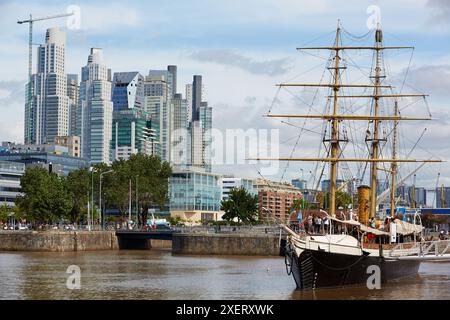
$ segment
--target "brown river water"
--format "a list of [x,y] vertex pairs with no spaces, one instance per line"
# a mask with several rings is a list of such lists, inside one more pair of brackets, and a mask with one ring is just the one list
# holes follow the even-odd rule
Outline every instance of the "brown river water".
[[[153,251],[113,251],[50,253],[0,253],[0,299],[143,299],[176,300],[209,299],[217,300],[264,299],[284,300],[291,299],[450,299],[450,263],[422,263],[419,275],[386,284],[379,290],[370,290],[362,287],[342,288],[303,292],[295,290],[295,284],[292,276],[287,276],[283,257],[199,256],[172,255],[171,251],[155,250]],[[71,275],[65,272],[70,265],[77,265],[81,270],[80,290],[71,290],[66,287],[66,280]]]

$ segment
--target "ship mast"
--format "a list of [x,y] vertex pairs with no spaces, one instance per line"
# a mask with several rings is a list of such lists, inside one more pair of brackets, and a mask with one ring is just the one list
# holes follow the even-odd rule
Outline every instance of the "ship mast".
[[[375,92],[373,97],[374,101],[374,116],[377,117],[379,112],[379,106],[380,92],[379,87],[381,80],[381,72],[380,59],[382,44],[382,32],[380,28],[377,28],[375,35],[375,53],[376,57],[375,74],[374,79],[375,77]],[[371,187],[370,194],[370,217],[374,217],[376,212],[376,203],[377,183],[377,179],[378,163],[372,161],[371,166],[371,178],[370,183]],[[374,118],[373,123],[373,133],[371,149],[371,159],[377,160],[379,156],[379,144],[381,140],[379,138],[379,120]]]
[[[433,120],[429,117],[404,117],[399,115],[397,104],[394,116],[379,116],[380,99],[385,98],[420,97],[428,96],[423,94],[381,94],[379,89],[386,88],[391,89],[393,86],[381,84],[381,79],[385,77],[381,73],[381,54],[384,49],[413,49],[413,47],[397,46],[383,46],[381,28],[377,29],[375,35],[375,46],[346,46],[342,44],[340,22],[338,22],[334,46],[316,47],[308,47],[296,48],[300,51],[307,50],[328,50],[333,52],[334,65],[327,68],[333,71],[334,82],[327,84],[307,84],[303,83],[287,84],[278,84],[279,87],[302,87],[331,88],[334,94],[328,97],[333,99],[333,108],[332,113],[311,115],[299,114],[273,114],[269,112],[266,116],[273,118],[298,118],[330,121],[331,125],[331,132],[329,140],[324,137],[324,142],[330,142],[330,156],[319,158],[294,158],[290,157],[264,158],[259,157],[253,160],[318,162],[330,162],[330,205],[329,212],[331,216],[335,216],[336,206],[337,178],[338,162],[366,162],[371,164],[371,190],[370,217],[375,216],[376,211],[377,167],[379,163],[391,163],[392,173],[392,185],[394,192],[394,197],[391,193],[391,206],[395,206],[392,201],[395,197],[395,177],[398,163],[435,163],[443,161],[431,159],[426,160],[408,159],[397,159],[396,152],[396,133],[398,121]],[[367,141],[371,141],[371,154],[369,158],[346,158],[342,157],[339,144],[341,140],[339,136],[339,122],[344,120],[363,121],[373,121],[373,135]],[[347,67],[342,66],[340,53],[346,50],[371,50],[375,52],[376,56],[374,80],[371,84],[341,84],[341,70]],[[372,115],[338,114],[338,99],[348,99],[361,98],[365,99],[370,98],[374,99],[374,111]],[[394,121],[394,154],[392,158],[379,158],[379,142],[384,140],[379,138],[379,127],[380,121]],[[340,88],[374,88],[373,94],[339,95]]]
[[[392,162],[391,167],[391,199],[391,217],[394,217],[395,205],[395,198],[396,184],[397,164],[396,162]],[[396,161],[397,153],[396,149],[397,147],[397,131],[398,121],[394,121],[393,136],[393,146],[392,159]],[[394,115],[398,117],[398,105],[397,101],[395,101],[394,110]]]
[[[333,100],[333,115],[331,127],[331,158],[338,158],[339,150],[339,146],[338,119],[336,118],[338,109],[338,96],[340,80],[340,61],[339,50],[336,50],[334,58],[335,62],[334,69],[334,77]],[[333,160],[330,164],[330,186],[329,195],[330,203],[329,207],[331,216],[335,218],[336,202],[337,176],[337,170],[338,162]],[[341,33],[339,22],[336,33],[336,39],[335,46],[338,47],[340,46],[340,31]]]

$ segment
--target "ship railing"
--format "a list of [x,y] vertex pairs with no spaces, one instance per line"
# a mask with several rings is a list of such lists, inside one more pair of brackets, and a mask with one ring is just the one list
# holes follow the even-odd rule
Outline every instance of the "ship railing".
[[440,256],[445,254],[449,252],[450,250],[450,240],[436,240],[434,241],[425,242],[425,245],[426,244],[420,254],[422,256],[429,255],[433,255]]
[[417,242],[413,244],[409,243],[400,243],[395,246],[390,250],[389,255],[390,257],[411,256],[425,256],[430,255],[441,256],[445,254],[450,253],[450,240],[437,240],[435,241],[427,241]]
[[280,226],[272,225],[243,226],[232,226],[222,225],[220,226],[191,226],[179,227],[175,228],[178,232],[188,234],[234,234],[257,235],[280,235],[280,231],[284,234],[284,230],[281,229]]

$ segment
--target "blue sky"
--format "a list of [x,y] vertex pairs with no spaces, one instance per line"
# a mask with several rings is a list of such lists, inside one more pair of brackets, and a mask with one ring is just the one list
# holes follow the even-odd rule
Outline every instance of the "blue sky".
[[[23,91],[27,70],[27,44],[28,30],[26,25],[18,25],[16,21],[27,17],[30,12],[35,16],[46,16],[65,12],[69,5],[77,5],[81,10],[80,30],[67,30],[66,73],[80,73],[81,67],[85,64],[90,47],[103,47],[106,62],[113,71],[139,71],[145,74],[151,69],[161,69],[170,64],[178,65],[180,86],[190,82],[193,74],[202,74],[206,85],[208,101],[214,108],[214,116],[220,128],[275,127],[276,123],[261,119],[276,91],[273,84],[291,79],[321,61],[299,55],[295,48],[319,38],[314,44],[329,44],[333,39],[333,32],[339,18],[346,30],[359,36],[367,32],[368,7],[375,5],[379,7],[386,43],[416,46],[408,81],[414,88],[420,88],[431,94],[431,107],[447,120],[450,82],[450,0],[399,0],[395,1],[335,0],[243,0],[101,1],[0,1],[0,140],[22,141],[24,97]],[[450,156],[450,144],[445,142],[450,131],[445,121],[440,121],[438,133],[430,133],[422,142],[435,151],[444,152],[443,158]],[[66,29],[65,18],[35,23],[34,43],[43,43],[46,28],[56,26]],[[395,56],[392,61],[392,71],[398,75],[408,67],[409,54]],[[310,82],[317,81],[317,72],[303,79]],[[311,142],[306,148],[311,153],[317,146]],[[251,111],[249,117],[241,117],[242,110]],[[289,153],[291,146],[287,145],[280,152]],[[423,178],[425,184],[433,184],[432,179]],[[291,135],[297,134],[291,127]]]

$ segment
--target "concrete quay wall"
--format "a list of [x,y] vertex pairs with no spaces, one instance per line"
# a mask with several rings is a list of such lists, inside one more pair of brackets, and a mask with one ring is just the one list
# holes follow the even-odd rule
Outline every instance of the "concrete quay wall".
[[277,256],[280,254],[279,236],[273,235],[259,235],[237,234],[173,234],[172,243],[172,252],[175,254],[212,255],[232,255]]
[[118,242],[114,231],[109,231],[25,231],[0,231],[0,251],[20,251],[55,252],[80,251],[112,250],[118,249]]

